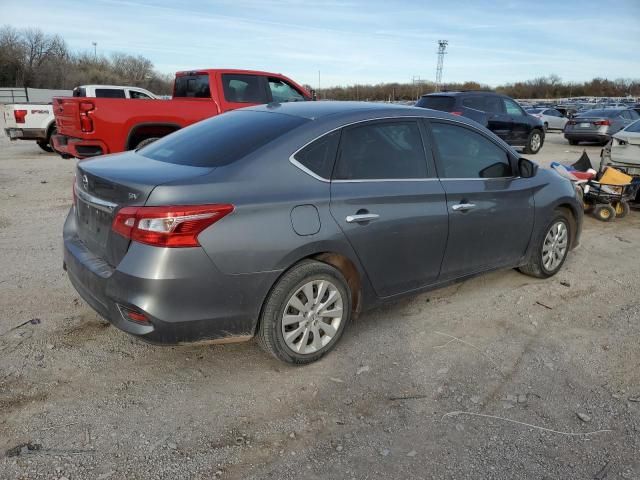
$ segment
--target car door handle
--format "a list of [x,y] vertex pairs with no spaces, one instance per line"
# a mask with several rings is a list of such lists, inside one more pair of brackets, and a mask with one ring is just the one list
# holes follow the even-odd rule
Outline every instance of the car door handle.
[[366,222],[378,219],[379,218],[379,214],[366,213],[368,214],[362,214],[348,215],[345,219],[347,223],[355,223]]
[[472,209],[476,207],[476,205],[471,203],[461,203],[452,206],[452,210],[464,212]]

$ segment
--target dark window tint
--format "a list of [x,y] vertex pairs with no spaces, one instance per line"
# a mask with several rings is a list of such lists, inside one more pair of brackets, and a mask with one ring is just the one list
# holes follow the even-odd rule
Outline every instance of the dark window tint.
[[73,89],[73,97],[86,97],[86,92],[85,88],[77,87]]
[[640,114],[635,110],[628,110],[629,114],[630,114],[632,119],[638,119],[640,118]]
[[209,83],[209,75],[205,73],[206,74],[183,75],[177,76],[175,80],[174,91],[174,97],[181,98],[187,97],[194,98],[211,98]]
[[494,113],[504,113],[503,103],[501,97],[489,95],[484,97],[484,111]]
[[150,99],[152,98],[147,95],[147,94],[137,91],[131,90],[129,91],[130,97],[130,98],[135,99]]
[[268,101],[262,77],[254,75],[238,74],[222,74],[222,81],[225,98],[228,102],[245,103],[255,103],[253,104],[267,103]]
[[438,163],[438,173],[441,178],[496,178],[513,176],[507,152],[482,135],[467,128],[449,124],[432,122],[432,129],[433,137],[439,154]]
[[263,112],[241,111],[232,111],[200,122],[169,135],[139,150],[140,155],[156,160],[176,164],[214,167],[229,164],[241,158],[263,146],[289,131],[308,121],[300,117]]
[[471,96],[464,98],[462,103],[466,107],[471,108],[482,111],[485,111],[486,109],[484,98],[480,96]]
[[425,108],[448,112],[452,111],[454,107],[455,103],[455,98],[450,96],[444,96],[429,95],[420,98],[415,106]]
[[124,89],[100,89],[98,87],[95,91],[96,98],[126,98]]
[[279,102],[304,101],[305,97],[299,92],[291,86],[282,80],[277,78],[269,78],[268,82],[273,102]]
[[340,130],[326,135],[308,145],[296,154],[294,158],[305,167],[322,178],[329,179],[331,176],[340,137]]
[[427,176],[426,161],[420,133],[417,123],[410,121],[391,122],[377,123],[345,129],[342,134],[339,159],[334,175],[334,179],[389,179],[422,178]]

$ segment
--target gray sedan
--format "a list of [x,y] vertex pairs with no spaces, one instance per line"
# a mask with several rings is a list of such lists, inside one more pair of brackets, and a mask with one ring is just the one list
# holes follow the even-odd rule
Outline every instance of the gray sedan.
[[591,110],[578,114],[567,123],[564,130],[564,135],[571,145],[577,145],[580,141],[595,142],[605,145],[610,141],[612,135],[619,131],[640,118],[640,116],[634,109],[603,109],[599,110]]
[[566,124],[570,120],[563,114],[554,108],[529,108],[525,111],[531,115],[540,119],[543,123],[545,130],[550,129],[556,129],[563,130]]
[[195,341],[232,342],[257,337],[261,347],[282,361],[299,364],[313,362],[334,347],[354,314],[406,295],[440,287],[490,270],[517,267],[523,273],[543,278],[556,274],[580,238],[583,210],[570,182],[524,158],[489,131],[468,119],[426,109],[367,103],[307,102],[251,107],[217,116],[179,131],[138,150],[78,162],[73,204],[64,227],[64,266],[73,285],[88,304],[117,327],[150,342],[174,344]]

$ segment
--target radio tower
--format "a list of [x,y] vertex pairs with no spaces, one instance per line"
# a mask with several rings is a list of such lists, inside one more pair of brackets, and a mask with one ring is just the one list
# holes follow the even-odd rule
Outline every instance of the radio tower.
[[436,73],[435,90],[440,91],[442,81],[442,77],[444,56],[446,53],[446,48],[448,44],[448,40],[438,40],[438,46],[439,44],[438,52],[437,69]]

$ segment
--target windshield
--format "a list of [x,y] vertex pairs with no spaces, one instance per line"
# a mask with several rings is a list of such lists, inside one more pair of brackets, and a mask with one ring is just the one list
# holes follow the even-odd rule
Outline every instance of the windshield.
[[530,107],[530,109],[526,109],[527,113],[534,114],[542,113],[544,110],[545,109],[535,108],[531,109]]
[[176,164],[204,167],[215,167],[230,164],[263,146],[280,136],[308,121],[300,117],[267,112],[245,111],[232,111],[202,121],[174,133],[138,150],[139,154],[151,159]]

